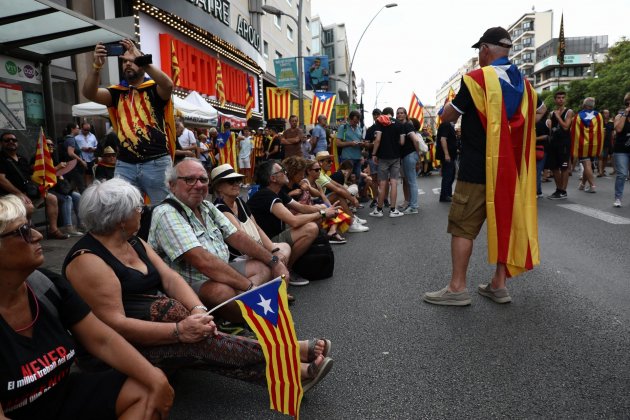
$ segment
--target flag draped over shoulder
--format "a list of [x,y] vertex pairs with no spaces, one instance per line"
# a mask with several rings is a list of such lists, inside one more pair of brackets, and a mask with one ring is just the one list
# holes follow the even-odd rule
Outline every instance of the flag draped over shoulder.
[[261,346],[267,363],[266,370],[267,382],[270,399],[270,408],[292,416],[298,417],[303,392],[300,375],[300,362],[299,347],[291,314],[289,310],[287,299],[286,284],[280,277],[240,295],[235,299],[241,310],[242,315],[256,335]]
[[571,127],[571,158],[591,158],[599,156],[603,148],[604,136],[605,131],[603,118],[601,114],[594,110],[582,110],[574,117]]
[[254,106],[254,99],[253,92],[249,75],[246,75],[246,105],[245,103],[246,119],[249,120],[252,116],[252,114]]
[[38,139],[36,152],[35,155],[35,162],[33,168],[32,181],[38,185],[42,197],[46,196],[46,191],[56,185],[57,181],[56,173],[51,153],[47,146],[43,128],[40,128],[40,134]]
[[409,118],[416,118],[420,123],[420,129],[422,129],[424,122],[424,108],[422,103],[416,94],[412,93],[411,101],[409,106],[408,115]]
[[330,120],[331,114],[334,107],[336,96],[333,92],[318,92],[313,95],[311,114],[311,124],[317,124],[317,117],[320,115],[326,115],[328,121]]
[[290,89],[286,88],[266,88],[267,106],[267,119],[281,118],[288,119],[290,116]]
[[178,86],[179,84],[180,69],[179,65],[174,41],[171,41],[171,77],[174,86]]
[[225,92],[223,80],[222,75],[222,68],[220,59],[217,56],[216,63],[216,80],[215,84],[216,90],[216,96],[219,101],[221,106],[224,106],[226,102]]
[[539,263],[537,224],[535,139],[535,120],[537,95],[527,80],[520,77],[518,86],[506,87],[507,71],[511,71],[510,66],[487,66],[464,75],[463,80],[470,92],[479,116],[486,131],[486,201],[488,241],[488,258],[490,263],[506,263],[508,277],[512,277],[532,268]]
[[564,65],[565,54],[566,50],[566,43],[564,33],[563,14],[562,12],[561,19],[560,30],[558,42],[557,60],[560,66]]

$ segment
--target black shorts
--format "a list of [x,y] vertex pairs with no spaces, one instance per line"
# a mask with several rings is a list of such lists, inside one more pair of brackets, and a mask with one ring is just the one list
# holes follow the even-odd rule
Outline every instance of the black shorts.
[[570,148],[571,142],[569,138],[564,140],[552,140],[549,146],[548,153],[546,159],[546,165],[548,168],[553,170],[558,169],[565,170],[569,168],[570,158]]
[[113,370],[109,370],[102,372],[83,372],[73,373],[69,376],[67,385],[64,390],[63,403],[59,414],[59,418],[64,419],[112,419],[116,418],[115,406],[121,389],[127,378],[125,375]]

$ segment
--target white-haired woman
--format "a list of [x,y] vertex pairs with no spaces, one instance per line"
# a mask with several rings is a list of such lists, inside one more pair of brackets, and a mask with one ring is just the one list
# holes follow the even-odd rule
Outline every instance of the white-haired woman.
[[[78,292],[92,308],[97,316],[137,347],[144,356],[155,365],[169,368],[202,367],[225,375],[264,384],[265,376],[265,361],[262,349],[255,340],[218,333],[212,319],[194,291],[179,274],[166,265],[150,246],[135,235],[139,228],[143,202],[139,191],[126,181],[115,178],[102,183],[96,182],[84,192],[80,206],[80,215],[89,232],[71,249],[64,263],[63,272]],[[308,389],[318,382],[332,367],[332,359],[328,358],[330,340],[300,341],[301,369],[304,388]]]
[[[23,200],[13,195],[0,197],[0,308],[0,384],[0,418],[27,419],[88,418],[92,419],[129,418],[160,418],[166,416],[172,404],[173,392],[164,374],[150,364],[122,337],[94,316],[87,305],[63,279],[58,276],[53,280],[36,269],[44,262],[41,244],[42,235],[28,224]],[[84,345],[90,352],[118,370],[99,373],[70,373],[70,368],[75,359],[76,347],[73,338]]]

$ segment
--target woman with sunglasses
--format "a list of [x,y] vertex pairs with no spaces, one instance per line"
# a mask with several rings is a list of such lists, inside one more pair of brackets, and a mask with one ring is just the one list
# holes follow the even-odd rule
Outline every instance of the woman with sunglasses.
[[[116,332],[100,321],[66,281],[59,277],[48,277],[36,269],[44,262],[41,244],[42,236],[28,224],[25,206],[21,199],[14,195],[0,197],[0,319],[0,382],[4,385],[0,391],[0,418],[29,419],[85,418],[96,419],[131,418],[159,418],[167,415],[173,401],[173,391],[163,373],[151,365],[128,343]],[[78,350],[74,340],[84,344],[87,350],[117,370],[98,373],[69,372]]]
[[[89,232],[75,244],[64,261],[63,273],[79,294],[90,306],[98,318],[118,331],[130,342],[154,365],[174,370],[182,368],[201,368],[238,379],[264,384],[266,378],[264,353],[256,340],[224,334],[217,331],[212,317],[195,292],[182,276],[168,266],[149,244],[136,236],[144,207],[140,191],[125,180],[115,178],[102,183],[96,181],[84,192],[80,206],[80,215]],[[301,371],[304,390],[309,389],[325,376],[332,366],[332,359],[327,357],[331,344],[329,340],[300,341]],[[208,183],[208,178],[195,178],[191,184]],[[98,367],[98,361],[91,360],[91,365]]]

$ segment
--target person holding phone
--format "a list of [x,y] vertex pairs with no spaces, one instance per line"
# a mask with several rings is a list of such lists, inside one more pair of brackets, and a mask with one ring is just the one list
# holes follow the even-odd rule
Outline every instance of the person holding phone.
[[[118,154],[115,172],[116,176],[127,180],[148,196],[152,203],[159,203],[169,194],[165,182],[165,170],[172,165],[170,145],[176,142],[175,124],[171,96],[174,82],[157,66],[153,65],[151,55],[142,53],[131,40],[125,39],[117,43],[107,44],[99,43],[95,46],[93,68],[84,82],[82,93],[87,99],[107,106],[114,131],[118,138]],[[100,71],[104,64],[107,56],[117,56],[122,59],[123,80],[117,85],[106,88],[98,88]]]

